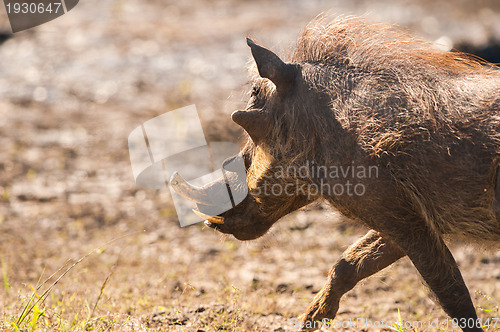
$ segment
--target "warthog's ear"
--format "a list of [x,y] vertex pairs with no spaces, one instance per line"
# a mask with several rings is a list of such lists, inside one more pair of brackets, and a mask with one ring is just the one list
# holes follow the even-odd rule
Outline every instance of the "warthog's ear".
[[261,77],[270,79],[275,84],[277,89],[280,94],[285,94],[292,84],[296,75],[296,69],[293,65],[284,63],[278,56],[271,51],[263,47],[258,45],[253,41],[247,37],[247,43],[250,48],[254,59],[257,65],[258,70]]

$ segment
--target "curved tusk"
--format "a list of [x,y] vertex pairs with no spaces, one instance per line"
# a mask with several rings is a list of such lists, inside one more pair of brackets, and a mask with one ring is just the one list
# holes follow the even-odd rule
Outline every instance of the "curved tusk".
[[210,206],[213,205],[212,201],[209,199],[208,194],[204,189],[200,187],[194,186],[185,181],[182,177],[178,172],[174,172],[170,179],[170,183],[174,190],[181,196],[188,200],[201,204]]
[[208,221],[212,223],[219,224],[224,224],[224,218],[219,216],[213,216],[207,215],[197,210],[193,209],[192,210],[195,214]]

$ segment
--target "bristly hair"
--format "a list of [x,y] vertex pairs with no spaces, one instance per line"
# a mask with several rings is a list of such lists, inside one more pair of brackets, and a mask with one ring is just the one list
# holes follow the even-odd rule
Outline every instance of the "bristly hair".
[[[494,100],[499,100],[500,68],[468,54],[441,50],[435,44],[412,37],[403,28],[381,23],[372,23],[361,17],[338,17],[329,22],[322,16],[309,23],[298,38],[295,49],[287,61],[315,66],[308,80],[317,88],[336,98],[331,104],[334,115],[344,128],[356,128],[362,132],[361,136],[367,136],[371,142],[362,142],[372,146],[375,154],[382,153],[384,149],[397,142],[402,130],[410,126],[421,127],[426,123],[431,131],[443,125],[447,126],[457,121],[464,122],[469,118],[491,118],[498,109],[490,107]],[[306,119],[314,120],[309,114]],[[319,122],[315,127],[322,127]],[[490,125],[489,131],[495,129]]]
[[[254,145],[250,138],[244,151],[247,166],[252,162],[247,174],[249,189],[257,188],[271,179],[284,188],[291,184],[298,188],[303,184],[315,183],[313,178],[295,177],[275,177],[273,171],[278,167],[301,166],[307,163],[323,166],[356,164],[366,166],[375,165],[384,171],[385,181],[374,180],[367,184],[380,188],[371,192],[380,194],[389,188],[398,191],[404,206],[401,213],[406,215],[409,210],[420,217],[435,234],[444,233],[467,236],[478,241],[498,241],[500,234],[497,216],[492,209],[492,202],[496,194],[494,185],[500,163],[500,69],[472,56],[457,52],[444,52],[431,43],[411,37],[402,29],[389,25],[367,22],[364,18],[340,17],[330,22],[321,17],[309,24],[299,37],[295,49],[285,61],[297,64],[300,69],[292,92],[284,98],[277,96],[273,85],[269,80],[260,78],[254,69],[254,84],[259,88],[263,102],[262,111],[271,115],[272,128],[264,144]],[[256,198],[263,217],[276,220],[295,205],[302,207],[300,197],[278,196]],[[339,201],[342,197],[322,195],[331,201],[338,209],[347,214],[353,209],[387,214],[387,222],[392,222],[396,210],[378,206],[379,198],[374,195],[361,201],[364,207],[356,207],[357,202],[346,200],[346,205]]]
[[[321,142],[332,133],[332,119],[338,121],[344,129],[355,132],[361,146],[379,156],[396,149],[403,144],[410,144],[416,136],[436,132],[442,136],[458,137],[465,134],[458,127],[467,127],[473,122],[480,122],[484,132],[494,141],[498,142],[497,121],[499,94],[495,92],[500,84],[500,69],[473,56],[458,52],[445,52],[432,43],[414,38],[405,29],[382,23],[373,23],[359,17],[337,17],[330,21],[322,15],[308,24],[299,37],[294,50],[286,61],[309,65],[310,71],[303,71],[304,78],[313,87],[332,97],[330,114],[319,114],[317,109],[307,100],[300,100],[300,94],[295,96],[296,102],[288,107],[287,112],[276,119],[273,137],[274,147],[289,158],[300,159],[306,155],[311,158],[321,151]],[[260,85],[265,95],[273,93],[270,82],[254,77],[254,81]],[[310,105],[306,110],[302,105]]]
[[290,60],[294,62],[324,63],[342,66],[350,65],[373,71],[390,66],[397,68],[402,66],[424,67],[428,70],[433,68],[451,73],[472,72],[476,70],[483,71],[496,66],[469,54],[458,52],[448,52],[441,50],[433,43],[417,39],[413,37],[403,29],[399,27],[382,23],[371,23],[363,18],[351,16],[340,16],[325,24],[326,16],[320,16],[308,24],[298,39],[295,50]]

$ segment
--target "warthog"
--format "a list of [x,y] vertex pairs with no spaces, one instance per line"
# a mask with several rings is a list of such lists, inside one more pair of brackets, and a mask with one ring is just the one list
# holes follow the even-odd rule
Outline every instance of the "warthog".
[[[242,240],[249,240],[261,236],[281,217],[321,198],[349,217],[362,223],[371,229],[366,235],[344,252],[331,270],[326,284],[299,318],[305,329],[324,318],[335,318],[340,298],[361,280],[381,270],[404,256],[408,256],[446,313],[457,321],[464,331],[482,331],[469,293],[456,263],[444,241],[459,238],[498,249],[500,240],[500,69],[462,53],[441,51],[434,44],[414,39],[396,28],[355,18],[338,18],[330,23],[315,19],[303,31],[291,56],[285,61],[269,50],[247,39],[255,62],[253,88],[247,109],[232,113],[232,119],[248,132],[248,140],[242,154],[247,173],[246,178],[232,179],[231,190],[247,187],[249,193],[239,205],[218,216],[210,215],[210,204],[203,198],[219,190],[227,190],[224,179],[199,187],[190,186],[179,174],[173,175],[174,188],[183,196],[197,202],[201,212],[207,214],[207,225]],[[356,167],[356,172],[350,171],[332,177],[330,170],[334,167],[345,170]],[[358,170],[376,167],[376,174],[360,176]],[[348,193],[349,183],[362,183],[362,187]],[[303,168],[306,172],[284,171]]]

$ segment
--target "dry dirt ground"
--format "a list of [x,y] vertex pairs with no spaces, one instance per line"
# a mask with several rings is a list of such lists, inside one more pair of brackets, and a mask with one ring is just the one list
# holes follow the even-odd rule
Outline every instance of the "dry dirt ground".
[[[243,37],[250,34],[274,49],[286,50],[305,23],[324,10],[339,14],[366,14],[370,19],[403,25],[432,41],[444,36],[456,44],[483,51],[500,40],[500,4],[497,0],[485,1],[298,1],[194,1],[85,0],[69,13],[52,22],[15,35],[0,46],[0,264],[2,284],[0,288],[0,330],[83,331],[291,331],[291,319],[300,314],[321,287],[330,268],[342,251],[366,231],[320,203],[283,218],[265,237],[246,244],[218,234],[200,224],[180,229],[169,192],[146,190],[135,185],[129,161],[126,138],[135,127],[153,117],[182,106],[197,104],[208,139],[239,142],[241,131],[228,120],[231,110],[244,104],[249,53]],[[418,331],[438,331],[427,323],[438,321],[441,331],[457,330],[445,325],[446,315],[430,299],[408,259],[402,261],[361,283],[343,299],[337,321],[369,319],[376,325],[336,329],[352,331],[378,331],[377,322],[397,320],[399,310],[402,320],[424,322]],[[451,246],[482,319],[500,317],[500,253],[482,252],[459,244]],[[10,30],[4,8],[0,6],[0,31]],[[76,263],[56,284],[56,279]],[[33,308],[27,315],[23,315],[23,308]],[[46,299],[33,306],[39,296]]]

